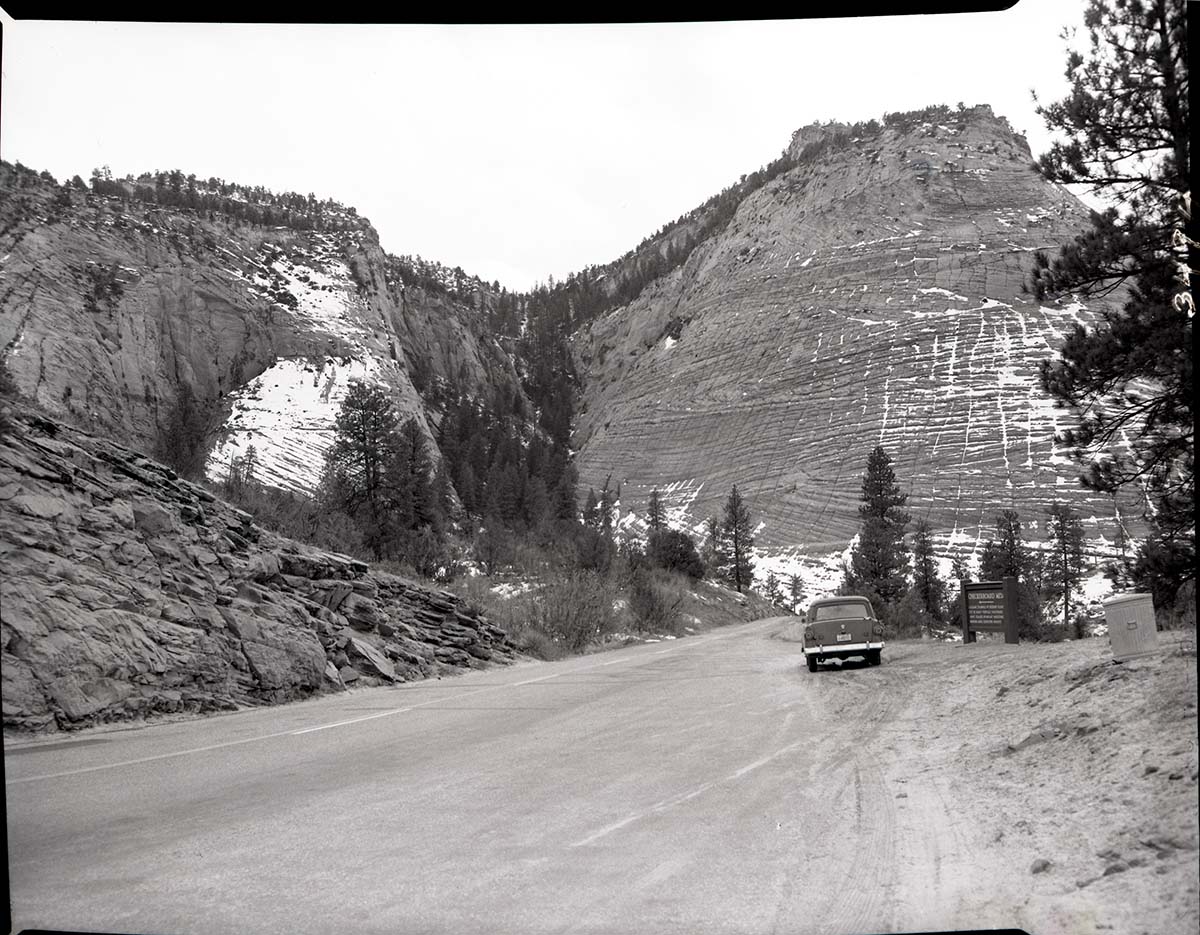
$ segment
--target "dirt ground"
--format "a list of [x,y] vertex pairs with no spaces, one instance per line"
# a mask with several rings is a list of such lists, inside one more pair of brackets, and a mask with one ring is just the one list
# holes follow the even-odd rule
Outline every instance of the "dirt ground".
[[[1165,935],[1200,931],[1200,801],[1198,797],[1196,633],[1160,633],[1160,654],[1115,664],[1107,639],[1011,646],[995,639],[968,645],[921,641],[892,643],[883,653],[888,689],[896,694],[882,730],[869,741],[895,805],[897,827],[910,829],[897,845],[893,897],[906,905],[905,917],[927,920],[931,928],[944,928],[947,918],[964,928],[1019,927],[1034,935]],[[811,677],[828,679],[828,690],[851,704],[861,701],[852,674],[832,666]],[[922,836],[911,831],[927,825],[937,832]]]

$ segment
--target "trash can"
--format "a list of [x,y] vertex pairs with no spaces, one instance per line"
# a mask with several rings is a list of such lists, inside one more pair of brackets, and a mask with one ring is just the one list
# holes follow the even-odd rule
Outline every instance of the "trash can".
[[1157,630],[1152,595],[1139,593],[1129,593],[1114,596],[1102,601],[1114,660],[1118,662],[1152,654],[1158,652]]

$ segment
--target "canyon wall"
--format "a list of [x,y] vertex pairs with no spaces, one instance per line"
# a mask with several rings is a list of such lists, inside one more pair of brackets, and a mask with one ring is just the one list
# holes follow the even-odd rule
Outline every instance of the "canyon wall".
[[[791,141],[795,164],[744,198],[729,224],[695,248],[686,263],[577,336],[574,351],[587,383],[576,441],[583,487],[622,484],[622,509],[643,512],[651,489],[658,488],[682,525],[696,527],[720,509],[734,483],[747,498],[763,549],[819,553],[843,548],[857,530],[860,486],[868,452],[878,443],[888,451],[914,517],[926,517],[955,549],[974,549],[1001,508],[1016,508],[1030,524],[1031,538],[1043,538],[1044,509],[1057,498],[1081,510],[1090,537],[1101,543],[1114,538],[1116,504],[1079,488],[1078,469],[1053,442],[1054,430],[1071,422],[1040,390],[1036,371],[1074,324],[1094,322],[1100,306],[1067,300],[1040,303],[1024,289],[1036,250],[1054,251],[1088,225],[1088,211],[1072,194],[1036,173],[1026,141],[984,106],[933,119],[869,128],[828,125],[801,129]],[[1138,512],[1135,502],[1121,503],[1126,518]]]

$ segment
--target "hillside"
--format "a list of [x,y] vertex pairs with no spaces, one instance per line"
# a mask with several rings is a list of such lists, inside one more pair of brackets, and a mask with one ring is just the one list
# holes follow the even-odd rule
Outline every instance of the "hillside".
[[340,205],[191,180],[195,194],[171,193],[171,175],[155,194],[151,182],[98,180],[93,191],[58,186],[30,171],[0,165],[0,348],[20,390],[43,406],[121,442],[179,463],[207,460],[207,473],[221,477],[230,459],[255,444],[262,480],[286,489],[310,491],[315,485],[337,407],[350,379],[363,378],[385,384],[402,414],[415,416],[430,438],[442,387],[452,382],[468,393],[521,392],[513,359],[488,332],[486,311],[496,298],[490,286],[440,265],[384,253],[370,224]]
[[[1062,499],[1082,512],[1093,556],[1112,554],[1118,534],[1137,536],[1141,506],[1132,495],[1115,502],[1080,489],[1077,466],[1052,441],[1061,417],[1037,386],[1037,366],[1054,353],[1070,325],[1093,321],[1100,308],[1071,300],[1040,305],[1023,288],[1037,251],[1053,252],[1087,224],[1087,210],[1073,195],[1037,174],[1026,142],[986,106],[956,110],[940,107],[851,126],[824,124],[798,129],[782,156],[666,226],[620,258],[520,296],[438,264],[384,253],[369,222],[341,204],[165,174],[59,187],[29,171],[0,166],[0,346],[22,392],[100,433],[217,478],[253,444],[261,481],[304,493],[315,487],[339,403],[352,379],[386,384],[401,415],[414,415],[431,442],[455,393],[510,400],[526,447],[535,421],[564,425],[553,433],[565,452],[567,412],[546,420],[547,405],[576,384],[581,391],[574,431],[580,505],[589,487],[620,486],[623,524],[635,527],[653,487],[662,490],[673,524],[698,532],[736,483],[750,502],[763,566],[792,571],[805,555],[812,586],[829,578],[856,529],[859,485],[868,449],[884,444],[910,497],[910,512],[933,523],[943,554],[975,552],[1000,508],[1017,508],[1033,541],[1049,502]],[[483,477],[496,475],[492,445],[471,455],[475,488],[460,502],[485,503]],[[568,336],[574,362],[562,363],[563,336]]]
[[155,714],[223,710],[288,701],[357,684],[388,684],[513,661],[516,651],[504,632],[473,612],[455,595],[370,569],[365,563],[307,546],[257,527],[252,517],[138,453],[18,406],[0,452],[0,589],[4,727],[27,730],[72,729]]
[[[1052,252],[1087,225],[1088,211],[1072,194],[1037,175],[1027,143],[986,106],[956,112],[944,107],[861,126],[822,125],[797,130],[788,153],[791,163],[743,197],[729,222],[695,247],[684,263],[576,335],[575,350],[585,389],[576,435],[582,483],[599,487],[608,476],[622,484],[623,508],[641,512],[652,487],[661,489],[682,525],[696,527],[719,510],[733,483],[748,497],[764,550],[824,553],[842,549],[856,531],[859,487],[869,448],[882,443],[893,459],[914,516],[926,517],[954,548],[972,550],[1000,508],[1013,507],[1034,522],[1055,497],[1080,509],[1097,548],[1115,537],[1114,504],[1079,489],[1076,466],[1052,442],[1059,415],[1037,386],[1037,363],[1053,354],[1069,325],[1093,321],[1098,310],[1073,301],[1041,305],[1022,288],[1036,251]],[[1122,518],[1137,514],[1136,504],[1121,503]]]

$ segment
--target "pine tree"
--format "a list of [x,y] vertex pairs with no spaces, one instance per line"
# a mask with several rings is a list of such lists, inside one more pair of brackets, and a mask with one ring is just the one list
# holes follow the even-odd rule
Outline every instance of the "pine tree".
[[724,546],[722,530],[720,520],[715,516],[710,516],[705,523],[705,537],[701,552],[701,559],[708,570],[714,575],[722,573],[722,569],[727,565],[728,561]]
[[610,488],[607,478],[602,489],[597,507],[598,528],[605,537],[611,541],[614,533],[613,522],[613,517],[616,501],[616,496]]
[[334,508],[342,510],[358,522],[363,531],[364,542],[376,557],[381,557],[395,532],[391,516],[396,497],[388,492],[393,483],[388,476],[399,450],[398,417],[385,391],[377,385],[354,381],[347,392],[335,422],[334,440],[325,457],[325,470],[322,482],[323,496]]
[[753,561],[751,553],[754,543],[750,513],[735,484],[725,504],[723,522],[719,525],[723,548],[728,560],[726,575],[740,594],[744,588],[749,588],[753,580]]
[[962,622],[961,591],[961,582],[969,580],[969,569],[965,558],[961,555],[955,555],[951,561],[951,580],[955,589],[958,589],[958,597],[948,602],[947,623],[951,628],[961,628]]
[[925,613],[935,622],[943,622],[943,612],[946,596],[946,585],[939,575],[930,524],[923,518],[915,523],[912,542],[913,588]]
[[553,516],[560,521],[578,522],[577,488],[578,476],[574,464],[566,460],[562,465],[554,489],[553,498]]
[[647,511],[647,523],[649,528],[652,532],[662,529],[665,525],[665,511],[662,505],[658,489],[651,490]]
[[1025,545],[1022,533],[1022,524],[1016,511],[1006,508],[995,519],[995,538],[985,543],[980,556],[980,578],[986,581],[999,581],[1006,577],[1015,577],[1018,583],[1018,614],[1020,636],[1035,637],[1040,635],[1041,610],[1039,597],[1041,572],[1039,559]]
[[764,594],[771,603],[777,606],[783,606],[786,600],[778,578],[774,571],[768,571],[764,585]]
[[896,603],[907,590],[908,555],[903,536],[910,516],[902,509],[908,497],[900,492],[889,457],[881,446],[876,446],[869,454],[862,484],[862,502],[858,510],[863,523],[858,540],[851,552],[849,573],[844,583],[844,589],[869,588],[886,604]]
[[792,612],[795,613],[797,607],[804,597],[804,589],[801,577],[797,574],[793,573],[789,578],[788,587],[788,594],[790,598]]
[[410,417],[397,429],[395,443],[386,466],[386,479],[388,504],[398,528],[404,530],[417,530],[427,525],[439,534],[444,522],[438,502],[438,496],[431,478],[432,466],[425,437],[415,417]]
[[1051,546],[1045,565],[1045,578],[1047,594],[1053,599],[1061,598],[1063,602],[1063,627],[1069,627],[1071,599],[1072,595],[1079,592],[1087,569],[1084,551],[1084,531],[1082,521],[1076,512],[1066,504],[1056,502],[1048,510],[1049,519],[1048,528]]
[[590,488],[583,509],[583,521],[586,526],[595,529],[599,529],[600,517],[600,510],[599,501],[596,495],[594,488]]
[[1200,267],[1195,247],[1199,235],[1190,214],[1188,68],[1185,3],[1181,0],[1091,0],[1084,17],[1091,45],[1087,54],[1069,52],[1066,73],[1072,89],[1066,98],[1038,109],[1049,127],[1066,137],[1040,158],[1039,167],[1053,181],[1084,184],[1116,206],[1092,215],[1092,228],[1064,246],[1057,260],[1039,254],[1032,284],[1038,297],[1068,294],[1106,295],[1126,286],[1120,311],[1107,310],[1096,328],[1074,327],[1056,358],[1042,363],[1041,378],[1044,390],[1075,413],[1076,425],[1059,436],[1085,470],[1080,480],[1090,489],[1113,492],[1123,487],[1146,490],[1152,531],[1129,568],[1137,584],[1152,588],[1160,602],[1171,603],[1178,587],[1195,575],[1194,428],[1191,350],[1193,300],[1188,290],[1188,268]]

